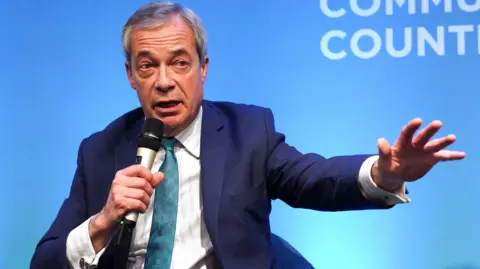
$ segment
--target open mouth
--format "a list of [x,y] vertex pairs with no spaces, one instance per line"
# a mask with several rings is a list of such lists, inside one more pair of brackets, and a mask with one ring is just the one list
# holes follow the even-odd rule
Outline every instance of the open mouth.
[[155,110],[162,113],[174,112],[178,108],[181,103],[180,101],[170,100],[172,101],[163,101],[155,103],[154,107],[154,111]]
[[155,105],[159,107],[162,108],[171,108],[176,106],[181,103],[178,101],[168,101],[164,102],[160,102]]

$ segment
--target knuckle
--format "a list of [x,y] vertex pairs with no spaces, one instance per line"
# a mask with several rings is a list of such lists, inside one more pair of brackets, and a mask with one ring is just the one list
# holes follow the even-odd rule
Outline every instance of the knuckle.
[[115,181],[117,182],[112,182],[111,191],[112,192],[116,193],[120,193],[121,191],[124,187],[123,185],[124,183],[120,181]]
[[112,196],[112,200],[114,204],[116,207],[121,206],[123,202],[123,198],[119,195],[117,194],[113,194]]
[[112,182],[112,187],[116,186],[120,186],[124,184],[124,177],[123,175],[119,175],[117,176],[116,176]]
[[118,179],[114,179],[111,184],[110,189],[112,191],[116,190],[117,192],[119,188],[121,188],[123,184],[121,180]]
[[127,211],[138,210],[138,208],[137,203],[133,202],[129,202],[125,207],[126,207]]
[[138,200],[137,199],[135,203],[134,207],[135,205],[135,210],[142,210],[142,212],[145,208],[145,204],[142,202]]

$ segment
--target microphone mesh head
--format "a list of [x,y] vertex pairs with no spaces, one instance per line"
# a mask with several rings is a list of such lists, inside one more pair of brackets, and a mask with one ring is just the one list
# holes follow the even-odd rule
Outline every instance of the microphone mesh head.
[[154,118],[146,118],[141,131],[141,136],[154,136],[157,138],[161,138],[163,134],[164,124],[162,121]]

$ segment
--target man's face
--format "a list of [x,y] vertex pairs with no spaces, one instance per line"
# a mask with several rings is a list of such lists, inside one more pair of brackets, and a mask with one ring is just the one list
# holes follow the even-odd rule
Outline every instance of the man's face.
[[169,23],[159,28],[147,29],[135,29],[131,36],[131,61],[126,63],[126,68],[131,87],[135,89],[146,116],[159,119],[165,123],[165,136],[174,136],[187,127],[196,117],[203,98],[203,84],[206,78],[208,63],[208,57],[202,66],[196,49],[196,44],[193,31],[179,16],[173,16]]

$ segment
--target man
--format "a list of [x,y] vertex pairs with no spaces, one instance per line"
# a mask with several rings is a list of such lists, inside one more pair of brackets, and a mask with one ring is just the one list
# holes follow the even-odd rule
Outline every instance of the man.
[[[120,219],[129,211],[140,212],[131,245],[127,268],[205,268],[311,268],[293,248],[270,232],[269,217],[272,199],[281,199],[293,207],[330,211],[390,208],[396,204],[410,201],[405,195],[405,183],[420,179],[439,161],[463,159],[465,153],[442,150],[456,140],[453,135],[429,141],[442,125],[437,120],[415,135],[422,122],[415,118],[403,128],[398,139],[392,146],[383,138],[378,141],[379,155],[342,156],[326,159],[316,154],[302,154],[293,147],[286,144],[284,136],[275,130],[273,115],[269,109],[225,102],[212,102],[203,100],[203,84],[207,76],[208,67],[207,44],[202,24],[193,12],[174,3],[158,2],[141,7],[128,21],[123,30],[123,47],[126,58],[125,67],[131,86],[137,92],[141,107],[125,114],[100,131],[82,141],[78,155],[78,164],[69,196],[64,202],[53,224],[38,244],[31,263],[31,268],[110,268],[113,257],[110,246]],[[163,147],[158,153],[151,171],[134,164],[135,159],[136,141],[145,117],[154,117],[164,122],[165,126]]]

